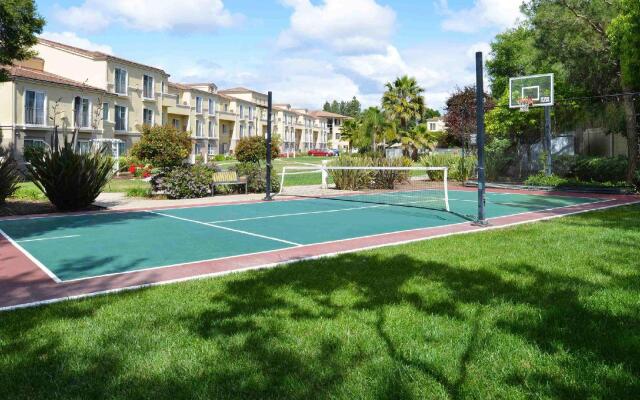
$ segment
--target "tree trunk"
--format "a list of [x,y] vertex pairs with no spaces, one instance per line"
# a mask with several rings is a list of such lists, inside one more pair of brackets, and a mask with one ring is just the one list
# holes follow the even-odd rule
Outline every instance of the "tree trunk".
[[[638,130],[634,100],[632,95],[625,95],[623,103],[625,112],[626,129],[628,145],[628,155],[629,161],[626,179],[627,183],[632,184],[634,179],[636,170],[638,165]],[[624,91],[628,93],[630,90],[624,87]]]

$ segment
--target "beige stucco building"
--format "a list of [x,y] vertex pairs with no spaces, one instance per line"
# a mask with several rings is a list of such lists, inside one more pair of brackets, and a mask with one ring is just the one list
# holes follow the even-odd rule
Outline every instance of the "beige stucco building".
[[[99,52],[86,50],[40,38],[34,49],[38,57],[9,68],[11,80],[0,84],[0,129],[2,146],[12,148],[19,156],[26,145],[48,146],[55,127],[61,133],[78,131],[80,148],[86,148],[96,139],[118,139],[119,154],[125,154],[140,137],[139,126],[167,124],[190,133],[192,140],[192,150],[188,161],[207,160],[219,154],[232,154],[238,141],[244,137],[267,134],[267,94],[241,87],[221,90],[213,83],[177,83],[169,81],[169,74],[161,69]],[[340,126],[347,117],[331,113],[295,108],[287,104],[280,104],[273,107],[272,126],[273,134],[279,137],[283,154],[294,154],[316,148],[330,148],[343,149],[345,144],[340,140]]]

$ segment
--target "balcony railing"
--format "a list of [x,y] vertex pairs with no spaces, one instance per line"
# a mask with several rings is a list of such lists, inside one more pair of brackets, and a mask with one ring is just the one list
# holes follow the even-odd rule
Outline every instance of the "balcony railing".
[[30,107],[25,107],[25,123],[32,125],[44,125],[44,109],[38,109]]

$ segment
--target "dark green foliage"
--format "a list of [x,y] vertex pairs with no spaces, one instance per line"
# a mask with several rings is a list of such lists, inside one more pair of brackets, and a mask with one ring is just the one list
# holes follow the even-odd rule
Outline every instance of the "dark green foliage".
[[13,61],[18,61],[27,59],[34,55],[31,49],[37,42],[36,34],[41,33],[46,21],[37,13],[35,0],[0,0],[0,82],[8,80],[7,72],[2,66],[11,65]]
[[441,115],[440,111],[435,109],[432,109],[428,107],[425,107],[422,116],[422,121],[426,121],[426,120],[431,118],[440,117]]
[[168,168],[181,166],[190,153],[191,147],[191,141],[189,132],[181,132],[170,126],[142,126],[141,131],[142,135],[140,141],[135,144],[131,150],[130,154],[138,159],[150,164],[154,167],[163,168]]
[[[257,163],[262,160],[266,160],[266,139],[261,136],[254,136],[250,137],[246,137],[239,140],[235,149],[235,155],[237,160],[242,163]],[[272,141],[272,158],[274,159],[279,156],[279,147],[277,141]]]
[[74,150],[72,142],[65,139],[64,144],[59,148],[46,149],[33,147],[25,151],[25,158],[28,162],[26,165],[32,181],[47,197],[56,208],[62,211],[76,210],[85,208],[92,204],[111,178],[114,164],[113,159],[102,152],[79,153]]
[[[234,167],[239,177],[245,177],[247,180],[247,189],[249,193],[264,193],[266,190],[266,169],[258,163],[252,162],[243,162],[238,164]],[[276,193],[280,191],[280,181],[277,174],[272,173],[271,182],[271,189],[272,193]]]
[[4,203],[6,198],[12,196],[18,188],[17,184],[20,178],[20,177],[15,160],[10,152],[0,148],[0,204]]
[[529,176],[526,180],[525,184],[530,186],[553,187],[557,187],[566,186],[569,182],[568,178],[564,178],[557,175],[551,175],[547,176],[544,172]]
[[194,165],[192,166],[185,166],[176,168],[166,173],[163,178],[161,186],[167,196],[172,199],[180,199],[205,197],[209,195],[211,190],[212,175],[217,169],[206,165]]
[[358,99],[354,96],[352,100],[348,101],[339,101],[333,100],[330,104],[328,101],[324,103],[323,110],[325,111],[347,116],[354,118],[359,118],[361,111],[361,104]]
[[[333,182],[338,190],[384,189],[392,189],[399,183],[406,182],[409,178],[409,173],[404,171],[386,171],[364,170],[330,170],[329,173]],[[368,167],[372,166],[389,167],[403,167],[412,166],[411,160],[407,158],[389,159],[380,157],[374,158],[363,156],[356,156],[342,155],[331,162],[331,166],[356,167]]]
[[499,139],[495,138],[485,146],[485,160],[486,176],[488,180],[493,181],[497,180],[502,175],[513,160],[511,153],[509,152],[511,145],[510,141],[507,139]]
[[612,158],[604,157],[577,157],[571,173],[574,177],[583,181],[608,182],[617,182],[624,181],[626,172],[628,165],[628,161],[626,157],[616,157]]

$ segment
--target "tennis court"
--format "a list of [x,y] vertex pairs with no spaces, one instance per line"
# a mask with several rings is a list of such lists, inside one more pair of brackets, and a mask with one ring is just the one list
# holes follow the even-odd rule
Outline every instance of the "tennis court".
[[[361,197],[355,200],[353,196],[298,199],[185,208],[123,212],[107,212],[90,214],[9,219],[0,221],[0,229],[5,237],[56,282],[68,282],[139,271],[276,251],[399,232],[469,223],[463,215],[473,215],[477,209],[477,193],[469,190],[449,190],[449,201],[451,212],[424,208],[372,203]],[[487,193],[487,217],[494,218],[601,202],[602,198],[540,195],[521,193]],[[413,191],[407,196],[420,196],[421,193]]]

